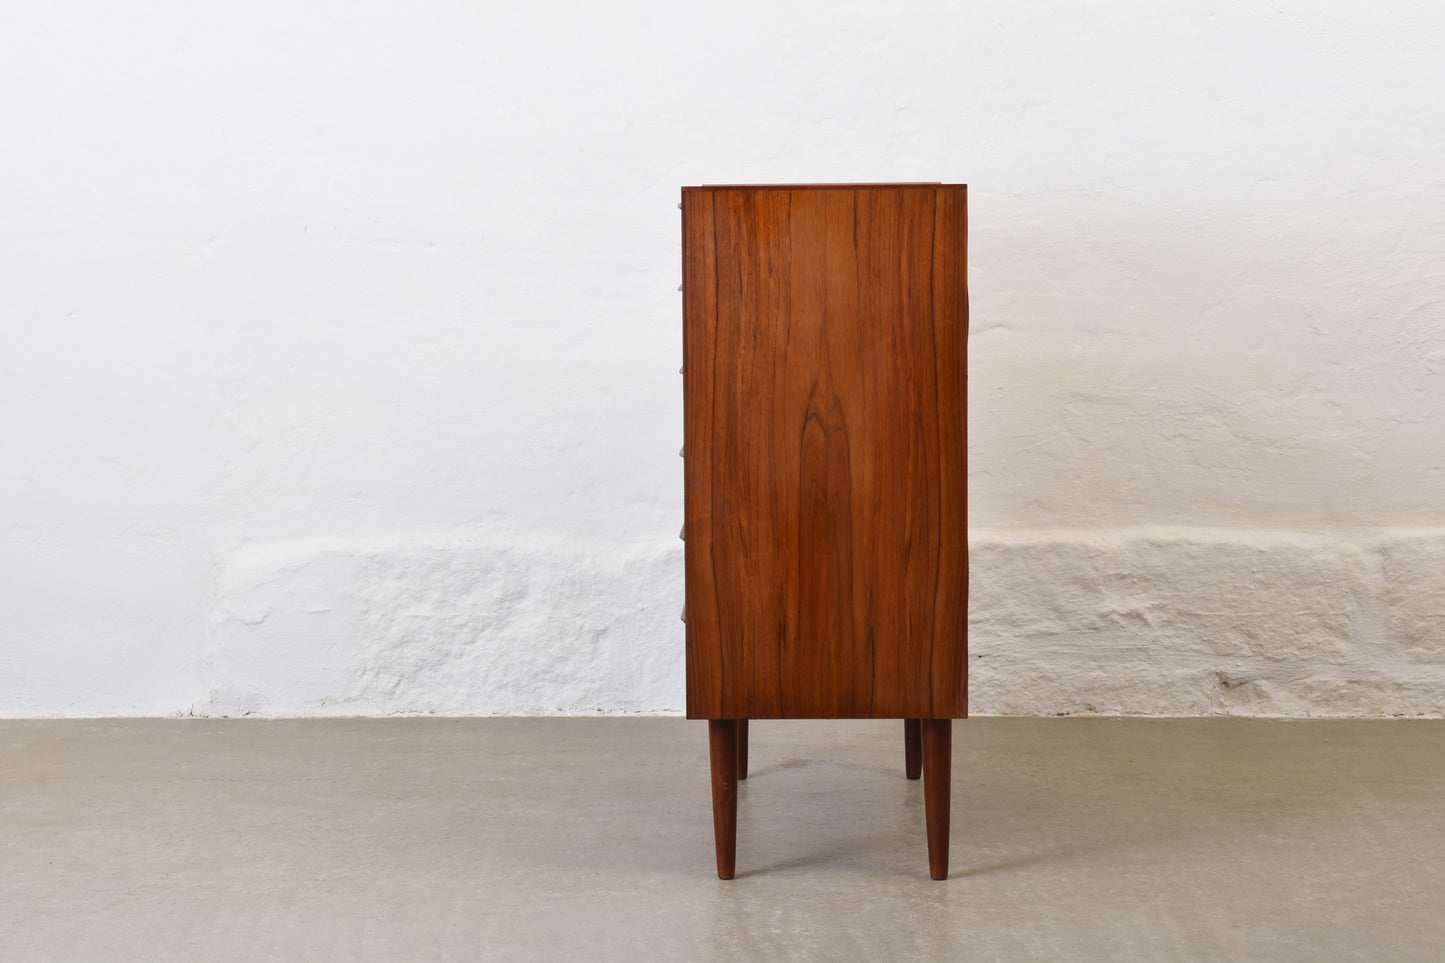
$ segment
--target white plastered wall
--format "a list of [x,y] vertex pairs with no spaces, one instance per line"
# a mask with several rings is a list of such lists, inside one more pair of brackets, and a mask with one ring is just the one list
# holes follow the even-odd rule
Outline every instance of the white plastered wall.
[[975,711],[1416,715],[1445,713],[1445,272],[1445,14],[1437,4],[1114,2],[755,4],[363,3],[23,3],[0,12],[0,444],[0,715],[678,712],[682,703],[678,186],[716,182],[938,180],[971,184],[972,705]]

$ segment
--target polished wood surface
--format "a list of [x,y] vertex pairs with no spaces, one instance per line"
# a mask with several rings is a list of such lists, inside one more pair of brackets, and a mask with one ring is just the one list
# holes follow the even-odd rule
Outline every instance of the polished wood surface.
[[733,879],[735,870],[737,815],[738,720],[732,719],[709,720],[710,759],[717,875],[722,879]]
[[967,546],[966,541],[966,187],[906,185],[685,188],[683,192],[687,711],[690,718],[960,718],[966,715]]
[[949,860],[952,721],[948,719],[926,719],[921,721],[926,833],[931,877],[936,880],[947,879]]
[[905,774],[908,779],[913,780],[920,778],[922,771],[921,720],[915,719],[906,719],[904,727],[905,739]]
[[738,783],[748,775],[749,718],[904,718],[905,774],[923,780],[930,872],[938,880],[947,877],[952,719],[966,716],[967,645],[966,392],[967,359],[966,188],[958,184],[725,186],[683,189],[685,527],[687,715],[709,720],[717,875],[730,880],[735,871]]

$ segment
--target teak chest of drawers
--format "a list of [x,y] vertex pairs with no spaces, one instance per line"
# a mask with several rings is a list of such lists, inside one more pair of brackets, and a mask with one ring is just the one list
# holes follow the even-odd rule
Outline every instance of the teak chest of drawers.
[[951,720],[967,715],[966,349],[968,332],[966,186],[936,184],[697,186],[682,189],[687,716],[709,721],[718,874],[734,875],[737,779],[746,778],[747,719],[896,718],[905,720],[906,771],[911,779],[923,773],[930,871],[938,880],[947,877]]

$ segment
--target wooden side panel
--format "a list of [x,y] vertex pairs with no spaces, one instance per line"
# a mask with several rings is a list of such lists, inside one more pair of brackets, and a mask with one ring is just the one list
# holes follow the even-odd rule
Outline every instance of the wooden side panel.
[[966,204],[962,187],[692,189],[684,194],[684,352],[688,715],[697,718],[959,717],[965,714],[966,653]]
[[930,677],[935,718],[967,717],[967,645],[969,568],[967,526],[967,342],[969,315],[967,284],[967,197],[965,188],[937,190],[933,275],[933,328],[938,365],[940,528],[942,543],[937,576],[938,584],[931,630],[935,639]]
[[[711,443],[715,377],[717,286],[713,195],[696,191],[684,196],[683,219],[684,330],[684,510],[686,519],[694,521],[690,539],[684,543],[686,597],[696,611],[685,622],[686,650],[686,680],[688,715],[694,718],[724,718],[719,710],[725,693],[723,654],[717,628],[718,604],[711,547],[713,447]],[[689,427],[694,420],[702,422],[698,430]],[[704,711],[694,715],[694,706]]]

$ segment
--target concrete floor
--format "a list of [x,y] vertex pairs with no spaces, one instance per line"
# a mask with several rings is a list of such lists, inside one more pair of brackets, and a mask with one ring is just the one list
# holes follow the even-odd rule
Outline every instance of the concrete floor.
[[1022,960],[1445,960],[1445,721],[984,719],[955,724],[952,879],[928,879],[920,783],[904,780],[901,722],[754,722],[750,777],[740,792],[738,878],[726,883],[714,877],[705,724],[676,719],[534,719],[273,721],[0,721],[0,960],[715,960]]

